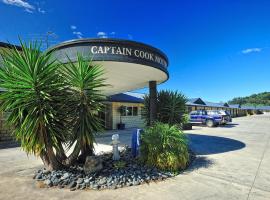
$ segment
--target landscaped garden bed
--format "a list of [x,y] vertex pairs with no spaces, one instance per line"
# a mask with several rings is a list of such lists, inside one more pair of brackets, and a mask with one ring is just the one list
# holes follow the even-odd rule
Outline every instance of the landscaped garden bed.
[[[171,178],[175,176],[184,171],[182,170],[174,172],[166,171],[161,171],[154,167],[149,167],[142,164],[138,159],[133,157],[129,148],[124,150],[120,153],[121,157],[120,161],[112,161],[112,153],[101,154],[97,156],[103,163],[103,168],[99,172],[87,174],[84,171],[83,165],[77,165],[65,170],[48,171],[44,169],[39,170],[34,176],[34,178],[38,183],[39,187],[46,187],[44,188],[54,187],[70,189],[71,191],[78,190],[91,190],[114,189],[131,186],[134,186],[147,183],[162,181],[166,179]],[[187,167],[191,164],[195,157],[194,152],[193,154],[190,150],[189,154],[190,158]]]

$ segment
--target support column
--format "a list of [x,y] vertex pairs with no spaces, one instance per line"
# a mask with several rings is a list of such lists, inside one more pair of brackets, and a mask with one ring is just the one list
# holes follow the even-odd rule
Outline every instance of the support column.
[[156,81],[149,81],[149,102],[150,106],[149,104],[150,112],[150,125],[151,125],[156,121],[157,117],[157,85]]

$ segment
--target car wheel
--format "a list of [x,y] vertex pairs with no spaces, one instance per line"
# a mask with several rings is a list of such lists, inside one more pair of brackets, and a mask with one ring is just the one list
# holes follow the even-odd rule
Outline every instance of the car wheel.
[[207,120],[206,123],[207,126],[210,127],[214,127],[215,125],[214,121],[212,120]]

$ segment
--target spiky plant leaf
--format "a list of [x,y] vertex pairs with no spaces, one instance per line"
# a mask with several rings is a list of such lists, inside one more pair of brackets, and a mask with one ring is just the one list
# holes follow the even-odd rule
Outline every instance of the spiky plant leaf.
[[[186,108],[185,103],[187,102],[187,98],[182,93],[177,91],[162,90],[157,93],[157,121],[170,124],[170,125],[174,125],[175,124],[180,125],[184,122],[183,118],[183,114],[186,113]],[[149,124],[150,108],[150,104],[149,95],[144,96],[144,106],[142,111],[142,115],[145,120],[147,124]]]
[[82,146],[88,146],[92,148],[95,141],[95,134],[103,130],[103,125],[101,120],[98,115],[101,110],[102,112],[104,96],[102,93],[102,89],[106,86],[102,77],[104,73],[102,67],[95,64],[91,61],[86,60],[80,55],[78,55],[76,63],[70,61],[68,64],[63,65],[62,71],[62,75],[65,79],[65,83],[71,91],[68,99],[70,111],[70,115],[72,119],[71,123],[73,127],[72,130],[72,136],[70,146],[74,144],[76,141]]
[[3,60],[0,70],[0,88],[3,90],[0,95],[0,108],[1,112],[10,112],[6,122],[13,127],[13,132],[16,137],[21,143],[22,148],[28,153],[33,153],[37,155],[43,150],[46,150],[46,144],[50,143],[53,147],[58,148],[57,140],[64,140],[65,136],[64,132],[62,131],[64,126],[62,121],[58,117],[58,112],[55,108],[55,103],[60,102],[63,96],[54,94],[59,94],[58,90],[63,86],[56,72],[59,66],[59,65],[56,61],[51,59],[51,54],[45,54],[41,52],[39,43],[31,43],[27,45],[21,41],[22,51],[15,48],[1,52],[1,56]]

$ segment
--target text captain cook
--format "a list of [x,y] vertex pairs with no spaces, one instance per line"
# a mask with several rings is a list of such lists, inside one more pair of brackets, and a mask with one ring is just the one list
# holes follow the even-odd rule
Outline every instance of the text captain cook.
[[154,53],[148,51],[132,48],[128,47],[116,46],[92,46],[90,47],[92,55],[101,54],[119,55],[135,57],[146,60],[154,62],[159,64],[163,67],[165,68],[167,67],[167,63],[165,59]]

